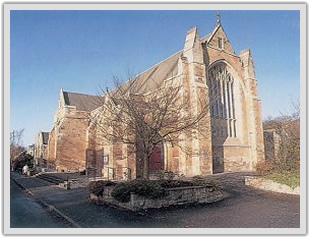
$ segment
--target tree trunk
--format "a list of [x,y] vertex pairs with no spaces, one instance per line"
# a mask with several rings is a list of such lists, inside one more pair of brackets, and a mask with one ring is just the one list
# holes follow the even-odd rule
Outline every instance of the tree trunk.
[[149,159],[147,155],[145,154],[143,154],[143,179],[149,179]]

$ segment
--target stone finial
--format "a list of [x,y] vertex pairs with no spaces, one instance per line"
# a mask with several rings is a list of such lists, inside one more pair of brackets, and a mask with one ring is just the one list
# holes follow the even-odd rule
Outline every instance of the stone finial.
[[220,11],[217,11],[216,15],[217,17],[217,25],[221,24],[220,15]]

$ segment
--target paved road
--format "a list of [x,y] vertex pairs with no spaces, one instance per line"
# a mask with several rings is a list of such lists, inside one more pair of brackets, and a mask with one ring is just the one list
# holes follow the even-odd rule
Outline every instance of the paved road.
[[69,227],[64,220],[61,219],[53,213],[49,212],[40,205],[37,202],[34,198],[26,193],[20,189],[16,183],[11,180],[10,185],[10,224],[11,228],[62,228]]
[[101,227],[110,228],[146,228],[150,227],[157,228],[174,228],[178,227],[203,228],[229,228],[233,227],[240,228],[253,228],[286,227],[288,228],[299,227],[299,196],[283,195],[252,189],[244,185],[243,174],[239,173],[237,174],[228,174],[212,176],[212,179],[220,181],[224,186],[225,190],[231,194],[231,197],[215,204],[211,204],[155,210],[150,210],[146,214],[142,215],[120,210],[107,206],[99,206],[88,201],[88,195],[86,190],[82,188],[67,190],[53,186],[44,186],[32,187],[31,191],[46,202],[54,206],[81,226],[95,228]]

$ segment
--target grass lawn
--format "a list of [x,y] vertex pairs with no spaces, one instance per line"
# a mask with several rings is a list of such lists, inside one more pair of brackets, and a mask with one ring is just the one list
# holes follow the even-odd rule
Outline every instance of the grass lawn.
[[266,178],[274,181],[280,183],[285,184],[293,188],[294,188],[300,185],[300,174],[299,170],[293,171],[274,170],[274,171],[271,172],[264,176]]

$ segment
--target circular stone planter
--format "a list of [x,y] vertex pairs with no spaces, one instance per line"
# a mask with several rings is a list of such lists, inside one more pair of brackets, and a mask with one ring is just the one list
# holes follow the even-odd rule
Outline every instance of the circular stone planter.
[[97,196],[91,193],[90,196],[90,200],[98,202],[101,202],[132,211],[137,212],[135,211],[146,210],[152,208],[157,208],[173,206],[178,205],[193,204],[197,204],[212,203],[220,201],[229,196],[227,193],[221,190],[216,190],[208,188],[201,186],[193,186],[191,187],[184,187],[172,188],[166,189],[167,194],[165,197],[158,199],[153,199],[145,198],[136,194],[131,193],[129,202],[125,203],[120,202],[115,199],[111,196],[112,187],[105,188],[102,196]]

